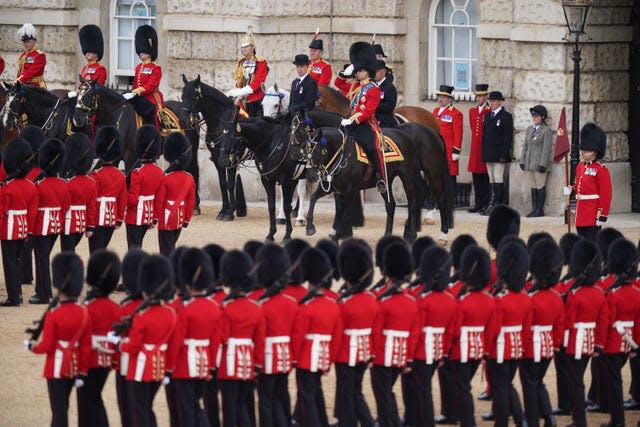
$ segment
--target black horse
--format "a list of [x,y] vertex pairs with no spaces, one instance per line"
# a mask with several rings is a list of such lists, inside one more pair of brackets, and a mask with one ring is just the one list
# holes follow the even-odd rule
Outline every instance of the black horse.
[[220,162],[220,150],[219,137],[222,133],[220,126],[222,121],[230,121],[237,113],[237,109],[234,105],[232,100],[216,89],[201,82],[199,74],[195,80],[188,81],[185,75],[181,75],[184,83],[182,94],[183,109],[185,113],[189,114],[193,123],[198,122],[198,114],[201,114],[207,127],[207,132],[205,138],[206,145],[210,152],[210,159],[214,164],[218,173],[219,182],[223,204],[221,209],[216,218],[217,220],[230,221],[234,219],[234,213],[239,217],[247,216],[246,203],[240,178],[235,167],[223,167]]
[[[403,184],[408,204],[408,218],[405,224],[404,236],[409,242],[414,240],[420,227],[421,206],[424,196],[424,182],[430,187],[436,196],[441,210],[441,240],[446,241],[446,235],[453,226],[453,190],[448,179],[448,169],[444,144],[441,137],[433,130],[417,123],[408,123],[395,128],[384,128],[384,134],[394,140],[405,160],[396,162],[386,162],[389,185],[397,175]],[[326,187],[329,182],[335,191],[343,194],[346,207],[358,197],[358,191],[368,166],[356,160],[355,143],[348,133],[338,128],[340,120],[339,115],[321,110],[312,110],[307,115],[307,123],[315,129],[311,142],[311,166]],[[392,193],[392,186],[388,185],[389,197],[384,197],[387,214],[386,235],[392,232],[395,203]],[[352,233],[352,219],[349,214],[344,215],[337,237],[349,237]],[[372,175],[366,186],[374,186]],[[308,216],[307,223],[312,222],[313,218]],[[310,206],[309,213],[314,214]]]

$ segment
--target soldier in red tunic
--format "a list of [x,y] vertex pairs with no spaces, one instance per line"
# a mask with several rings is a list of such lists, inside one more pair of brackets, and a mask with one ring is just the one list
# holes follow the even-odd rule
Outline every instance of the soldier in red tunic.
[[23,44],[24,50],[20,55],[18,59],[18,69],[16,79],[16,83],[26,84],[39,87],[46,89],[46,84],[44,78],[44,74],[46,63],[46,57],[45,53],[35,48],[37,41],[37,32],[33,25],[29,23],[25,23],[17,32],[21,39]]
[[123,144],[120,132],[114,126],[104,126],[98,132],[95,139],[95,145],[96,155],[99,160],[99,166],[91,172],[90,177],[96,182],[97,190],[96,207],[95,211],[97,216],[92,222],[96,225],[93,233],[89,238],[89,248],[91,252],[108,246],[112,237],[114,230],[120,227],[124,219],[127,199],[127,189],[124,175],[115,165],[121,157],[123,149]]
[[37,354],[47,354],[43,375],[46,379],[52,413],[52,426],[68,426],[69,397],[74,386],[81,388],[86,380],[91,348],[91,320],[88,310],[75,301],[82,291],[83,281],[83,261],[74,253],[60,253],[52,260],[52,284],[58,291],[58,304],[48,310],[43,319],[44,325],[40,342],[25,340],[25,348]]
[[107,75],[106,67],[99,62],[103,56],[104,45],[102,33],[99,27],[95,25],[84,25],[79,32],[79,37],[83,54],[88,62],[82,67],[80,75],[84,81],[92,81],[100,85],[106,85]]
[[318,86],[330,86],[332,75],[332,68],[330,64],[322,58],[323,52],[323,39],[318,38],[319,32],[319,28],[318,28],[309,46],[309,53],[310,61],[308,73],[317,82]]
[[70,196],[70,204],[64,219],[64,228],[61,237],[61,251],[74,251],[84,233],[88,238],[92,235],[96,225],[96,211],[97,185],[94,179],[87,175],[93,162],[94,154],[88,136],[82,133],[76,133],[68,137],[65,143],[67,147],[66,157],[68,170],[67,184]]
[[476,106],[469,108],[469,122],[471,133],[471,141],[468,166],[467,170],[472,174],[475,203],[468,211],[474,213],[484,210],[489,201],[489,179],[486,165],[481,159],[482,139],[485,117],[491,110],[487,101],[488,93],[488,84],[477,84],[475,88]]
[[134,144],[136,155],[138,160],[129,174],[127,208],[125,221],[126,225],[128,247],[142,247],[144,236],[156,217],[154,210],[154,201],[156,192],[159,187],[164,174],[155,162],[160,153],[161,136],[156,128],[151,125],[144,125],[137,131]]
[[91,321],[91,350],[87,375],[84,386],[78,390],[78,417],[80,426],[94,426],[107,427],[109,422],[102,397],[102,391],[115,362],[115,347],[109,340],[107,336],[113,324],[120,320],[122,313],[120,305],[110,299],[109,295],[114,291],[119,281],[121,270],[121,262],[115,253],[105,250],[100,250],[95,252],[90,256],[87,267],[86,281],[90,288],[83,303],[89,313]]
[[257,371],[264,367],[265,345],[265,319],[263,311],[258,303],[247,298],[247,293],[255,286],[254,263],[247,254],[238,250],[226,251],[221,260],[220,279],[223,284],[230,287],[231,292],[223,301],[221,361],[218,371],[218,376],[222,397],[223,427],[250,426],[255,418],[255,410],[253,404],[254,379]]
[[155,194],[154,207],[154,214],[157,221],[160,253],[168,256],[174,249],[182,229],[187,227],[191,219],[195,202],[195,183],[193,178],[186,170],[191,160],[191,145],[184,135],[179,132],[171,132],[164,142],[164,158],[171,164],[167,169]]
[[453,96],[454,86],[441,85],[440,90],[436,93],[439,107],[433,110],[433,114],[436,116],[440,123],[440,132],[445,143],[449,173],[455,188],[459,167],[459,160],[462,148],[463,128],[463,116],[461,112],[453,106]]
[[8,175],[0,189],[0,241],[7,298],[0,306],[18,306],[22,304],[22,294],[19,267],[15,261],[23,256],[25,242],[33,232],[38,204],[37,190],[32,182],[25,178],[30,169],[33,153],[29,144],[20,137],[9,142],[3,152],[3,164]]

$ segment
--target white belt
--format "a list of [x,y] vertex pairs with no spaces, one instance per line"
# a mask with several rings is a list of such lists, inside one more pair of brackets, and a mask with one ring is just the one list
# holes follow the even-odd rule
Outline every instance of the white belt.
[[70,205],[69,209],[66,213],[65,218],[64,234],[70,234],[72,216],[72,212],[75,211],[79,212],[80,211],[86,211],[86,205]]
[[143,197],[142,195],[138,197],[137,209],[136,214],[136,225],[141,225],[142,223],[142,218],[144,213],[144,209],[146,202],[154,201],[155,197],[154,195],[144,196]]
[[576,196],[576,200],[592,200],[599,199],[601,195],[597,194],[577,194]]
[[[144,351],[140,351],[138,354],[135,372],[134,380],[138,382],[142,381],[147,359],[147,357]],[[159,351],[164,351],[168,348],[167,344],[162,344],[159,346],[155,344],[143,344],[144,349],[149,352],[157,349]]]
[[196,378],[201,376],[198,371],[202,370],[202,366],[198,367],[198,360],[201,359],[205,359],[205,357],[208,362],[208,353],[203,356],[198,350],[198,348],[207,348],[210,344],[210,339],[185,339],[183,344],[187,346],[187,362],[189,374],[190,378]]
[[[165,224],[168,223],[169,218],[171,213],[171,210],[169,209],[165,209]],[[175,203],[175,201],[169,200],[166,202],[170,205],[168,206],[173,206]],[[179,206],[184,206],[184,201],[179,202]],[[178,215],[178,220],[180,220],[180,215]],[[177,224],[180,225],[182,224]]]
[[613,327],[614,327],[620,335],[624,334],[626,329],[633,328],[634,326],[634,321],[622,321],[618,320],[613,323]]
[[497,363],[503,363],[504,359],[505,341],[504,333],[520,333],[522,330],[522,325],[516,325],[514,326],[505,326],[501,327],[500,332],[497,338],[496,347],[496,359]]
[[371,334],[372,330],[371,328],[364,328],[360,329],[345,329],[344,333],[350,337],[349,344],[349,357],[348,366],[355,366],[356,362],[359,345],[359,341],[363,336],[368,338]]
[[[58,349],[55,350],[54,361],[54,370],[53,374],[54,378],[60,378],[60,373],[64,356],[62,351]],[[64,340],[58,340],[59,345],[65,349],[69,346],[69,342]]]
[[290,343],[290,336],[273,336],[265,338],[265,374],[273,374],[273,364],[274,344],[286,344]]
[[109,343],[109,339],[108,336],[104,335],[92,335],[91,339],[92,341],[92,349],[103,353],[112,354],[116,352],[112,349],[105,347],[104,346],[105,343]]
[[227,375],[232,376],[235,374],[236,348],[238,346],[253,346],[253,342],[251,338],[229,338],[227,341],[227,351],[226,355],[227,367]]
[[469,339],[469,333],[484,333],[484,326],[461,326],[460,346],[461,358],[461,363],[465,363],[468,361]]
[[44,212],[43,217],[42,225],[42,229],[41,231],[42,235],[47,235],[49,227],[49,224],[51,220],[51,212],[58,212],[62,209],[59,207],[39,207],[38,210]]
[[7,213],[8,217],[7,224],[7,235],[8,237],[12,236],[13,232],[14,224],[14,217],[17,216],[25,216],[27,215],[27,211],[28,210],[25,209],[21,210],[8,210]]
[[436,335],[442,335],[445,331],[445,327],[434,327],[429,326],[422,328],[425,335],[425,360],[427,364],[433,364],[434,360],[435,350],[435,341]]
[[576,360],[580,360],[582,356],[582,349],[584,341],[585,335],[585,330],[593,330],[596,326],[596,322],[577,322],[572,326],[576,329],[575,358]]
[[530,328],[533,332],[533,352],[534,362],[541,362],[542,338],[542,334],[550,332],[553,330],[553,325],[534,325]]
[[105,197],[98,197],[97,200],[98,201],[100,206],[99,209],[99,220],[98,224],[99,226],[103,226],[105,222],[106,211],[108,202],[109,203],[115,203],[116,199],[116,197],[109,197],[103,196]]
[[381,332],[386,336],[385,345],[385,353],[384,366],[391,366],[393,357],[394,346],[394,342],[396,338],[401,338],[405,340],[409,337],[409,331],[395,330],[390,329],[386,329]]
[[312,341],[311,352],[311,357],[310,372],[317,372],[319,363],[321,347],[322,343],[330,343],[332,339],[332,336],[327,334],[317,334],[314,333],[310,334],[306,334],[305,338]]

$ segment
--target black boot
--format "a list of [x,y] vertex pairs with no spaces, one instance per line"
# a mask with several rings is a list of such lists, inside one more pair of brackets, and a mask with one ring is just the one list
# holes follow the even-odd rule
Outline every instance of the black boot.
[[537,189],[533,188],[531,188],[531,203],[532,207],[530,212],[525,216],[528,217],[533,217],[537,211],[538,207],[537,202],[538,204],[538,193]]
[[490,186],[489,199],[488,203],[484,209],[480,211],[481,215],[485,216],[489,215],[495,204],[496,184],[491,182]]
[[502,204],[503,202],[503,198],[504,184],[502,183],[496,183],[495,186],[495,195],[494,199],[495,205]]
[[537,203],[535,212],[530,216],[532,217],[543,217],[544,215],[544,206],[546,199],[546,187],[542,187],[542,188],[537,190],[538,195],[537,196]]

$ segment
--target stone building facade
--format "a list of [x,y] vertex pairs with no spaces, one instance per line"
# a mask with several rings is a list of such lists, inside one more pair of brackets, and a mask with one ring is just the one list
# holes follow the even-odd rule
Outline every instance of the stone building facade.
[[[9,80],[15,75],[15,62],[21,45],[15,33],[23,22],[32,22],[39,31],[39,47],[47,53],[46,79],[50,88],[71,88],[83,61],[76,33],[80,26],[92,23],[102,28],[106,41],[104,62],[110,70],[116,69],[116,61],[122,61],[123,49],[135,28],[123,29],[122,10],[129,8],[139,16],[141,9],[153,15],[149,21],[158,31],[160,41],[158,62],[164,69],[163,89],[167,99],[179,99],[183,73],[190,79],[199,74],[203,81],[223,90],[233,87],[232,70],[239,54],[239,45],[248,27],[252,25],[257,52],[269,61],[270,71],[268,82],[287,87],[295,76],[291,60],[296,53],[305,52],[317,26],[325,43],[325,58],[330,59],[336,73],[348,60],[348,48],[353,41],[371,39],[373,32],[377,43],[381,43],[393,68],[401,103],[434,109],[433,94],[439,84],[452,84],[447,66],[455,67],[455,79],[461,76],[462,90],[456,90],[457,105],[465,115],[473,104],[471,92],[474,83],[488,83],[491,89],[501,90],[507,99],[504,106],[514,114],[515,136],[514,156],[519,158],[526,128],[530,123],[529,107],[542,102],[550,110],[549,125],[556,128],[561,107],[567,107],[568,130],[571,130],[571,111],[573,64],[570,44],[563,40],[567,31],[560,0],[352,0],[347,2],[296,0],[47,0],[0,0],[0,53],[8,64],[2,79]],[[582,45],[580,124],[595,120],[608,134],[607,162],[614,180],[614,213],[631,210],[631,169],[629,165],[629,47],[632,39],[631,14],[633,0],[600,0],[592,10],[587,29],[590,39]],[[510,169],[510,204],[523,211],[529,207],[529,193],[516,161]],[[564,165],[555,165],[548,180],[547,213],[561,213],[561,189],[564,184]],[[219,199],[215,173],[203,143],[200,152],[202,198]],[[250,198],[265,198],[256,175],[247,174]],[[462,45],[469,46],[469,54],[462,66],[447,49]],[[112,70],[109,81],[123,87],[128,75],[114,75]],[[470,182],[464,154],[459,182]],[[469,153],[469,130],[466,122],[463,154]]]

